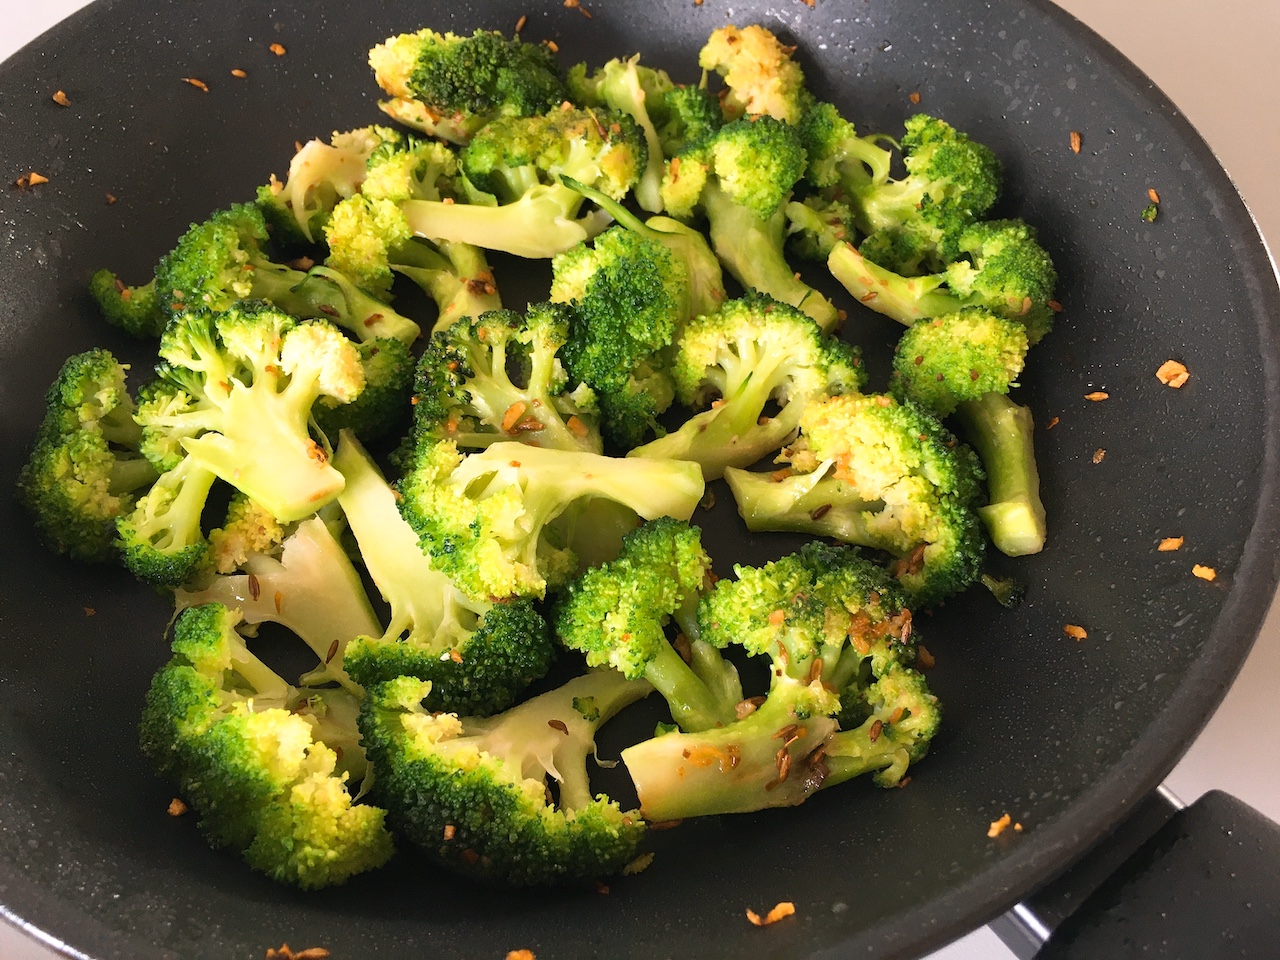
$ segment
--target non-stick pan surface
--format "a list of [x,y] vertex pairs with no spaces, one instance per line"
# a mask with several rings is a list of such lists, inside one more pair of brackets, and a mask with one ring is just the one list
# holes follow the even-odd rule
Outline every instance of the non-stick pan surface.
[[[867,130],[895,131],[915,109],[933,111],[995,148],[1006,164],[1006,193],[998,212],[1035,223],[1061,271],[1059,328],[1032,353],[1020,398],[1049,429],[1037,436],[1052,539],[1041,556],[992,564],[1028,581],[1028,602],[1010,613],[976,590],[919,624],[938,665],[929,676],[947,711],[944,731],[903,791],[852,783],[792,810],[692,823],[652,836],[658,855],[648,872],[613,883],[610,891],[502,892],[455,881],[405,854],[389,868],[338,890],[302,895],[252,874],[232,856],[209,851],[188,819],[164,815],[172,791],[153,777],[135,746],[135,721],[150,675],[164,659],[168,604],[116,570],[79,568],[45,554],[10,497],[0,495],[0,901],[7,911],[91,958],[251,958],[282,942],[322,945],[344,958],[487,958],[526,946],[541,958],[899,956],[921,953],[994,916],[1093,842],[1167,772],[1222,695],[1252,642],[1277,583],[1275,275],[1247,212],[1201,139],[1139,72],[1079,24],[1046,3],[845,2],[588,4],[592,18],[558,3],[191,3],[99,0],[0,67],[0,169],[7,178],[36,169],[50,183],[0,192],[0,485],[9,490],[41,412],[41,394],[66,354],[100,344],[143,363],[147,352],[101,324],[84,291],[90,271],[105,264],[138,281],[190,221],[251,194],[271,171],[283,175],[295,141],[379,120],[365,52],[389,34],[418,27],[510,29],[527,13],[526,38],[556,40],[566,64],[640,51],[682,80],[696,80],[696,50],[716,25],[760,21],[797,43],[812,84]],[[744,535],[723,491],[720,508],[702,517],[720,567],[779,554],[779,541]],[[847,335],[867,348],[873,375],[882,377],[894,328],[850,302]],[[546,270],[501,259],[497,278],[509,303],[536,296]],[[795,918],[759,931],[742,914],[794,900]],[[1170,357],[1187,362],[1193,379],[1179,391],[1160,385],[1153,371]],[[1007,811],[1025,829],[988,840],[986,825]],[[1151,186],[1163,201],[1155,223],[1140,219]],[[1187,538],[1181,552],[1156,552],[1164,536]],[[1066,623],[1087,627],[1084,643],[1063,636]],[[1196,562],[1217,570],[1212,582],[1192,576]],[[50,102],[55,89],[68,92],[71,108]]]

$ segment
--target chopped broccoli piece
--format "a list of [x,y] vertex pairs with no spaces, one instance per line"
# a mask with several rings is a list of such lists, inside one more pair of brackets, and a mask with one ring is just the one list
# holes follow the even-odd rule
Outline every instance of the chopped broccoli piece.
[[201,527],[201,515],[217,476],[215,472],[187,456],[162,474],[145,494],[137,500],[131,511],[116,517],[117,534],[125,566],[139,579],[157,586],[176,586],[197,573],[205,561],[210,544]]
[[168,318],[159,301],[156,277],[138,286],[128,286],[111,270],[104,268],[94,272],[90,279],[89,292],[98,305],[103,316],[109,323],[141,339],[153,339],[159,336]]
[[409,418],[416,362],[408,347],[400,339],[378,338],[357,345],[365,386],[353,401],[345,403],[323,394],[312,407],[311,414],[317,426],[331,441],[343,429],[351,429],[361,440],[368,442],[399,433]]
[[[385,811],[367,803],[354,803],[346,781],[363,777],[363,759],[356,745],[353,702],[341,691],[302,693],[289,685],[251,653],[235,628],[240,617],[218,603],[185,610],[174,626],[173,659],[154,676],[141,722],[141,747],[161,775],[175,782],[198,817],[200,828],[212,845],[237,849],[250,866],[279,881],[310,889],[334,885],[386,863],[394,846],[384,825]],[[331,743],[344,745],[341,762]]]
[[677,85],[663,94],[663,104],[661,112],[665,119],[658,121],[658,133],[663,155],[672,156],[713,135],[725,122],[719,99],[707,89],[705,85]]
[[209,574],[231,574],[243,568],[250,557],[258,554],[279,555],[287,535],[285,527],[263,507],[239,491],[234,491],[228,505],[223,525],[210,531],[208,536],[209,548],[205,558]]
[[[372,687],[361,713],[361,725],[370,758],[378,772],[373,789],[398,833],[443,865],[469,876],[524,886],[587,880],[616,873],[634,858],[646,827],[638,814],[625,812],[604,794],[592,794],[587,768],[597,729],[617,712],[652,690],[644,681],[628,681],[612,670],[583,675],[489,719],[461,718],[451,713],[429,713],[422,705],[431,683],[405,677]],[[590,702],[587,712],[574,708]]]
[[879,136],[860,137],[853,124],[842,115],[832,103],[815,101],[809,104],[797,124],[799,133],[806,150],[808,162],[805,180],[815,188],[837,188],[847,180],[856,183],[886,183],[890,174],[892,156],[888,150],[878,145]]
[[801,67],[792,58],[793,49],[782,44],[772,32],[760,25],[750,25],[742,28],[727,25],[712,32],[699,55],[699,64],[704,70],[717,72],[723,79],[727,90],[721,102],[726,116],[732,119],[748,116],[765,115],[790,124],[798,123],[811,99]]

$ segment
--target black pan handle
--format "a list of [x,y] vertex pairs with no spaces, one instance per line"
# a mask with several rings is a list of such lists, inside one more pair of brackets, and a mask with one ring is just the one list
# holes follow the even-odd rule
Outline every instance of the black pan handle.
[[1212,791],[1186,809],[1179,809],[1162,790],[1146,798],[1110,836],[1068,870],[990,926],[1020,960],[1101,960],[1105,958],[1164,958],[1258,960],[1280,958],[1280,826],[1225,792]]

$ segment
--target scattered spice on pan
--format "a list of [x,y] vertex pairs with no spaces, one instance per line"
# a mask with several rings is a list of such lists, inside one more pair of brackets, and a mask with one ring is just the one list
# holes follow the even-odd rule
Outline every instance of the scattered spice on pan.
[[1188,369],[1183,363],[1175,360],[1167,360],[1156,370],[1156,377],[1165,385],[1177,389],[1186,384],[1190,376]]
[[106,199],[107,205],[114,205],[117,201],[118,198],[114,195],[110,193],[106,193]]
[[549,50],[553,53],[559,53],[559,45],[552,40],[545,40],[545,44]]
[[918,645],[916,651],[916,663],[918,667],[924,670],[932,669],[936,664],[936,658],[922,645]]
[[235,68],[230,71],[232,76],[241,79],[246,78],[248,74],[246,71],[240,68]]
[[1053,313],[1061,313],[1064,309],[1063,305],[1058,300],[1050,299],[1047,304]]
[[64,107],[69,106],[71,102],[68,96],[63,90],[59,89],[52,96],[52,100],[57,104]]
[[209,92],[209,87],[205,82],[197,78],[191,77],[181,77],[182,81],[192,86],[205,93]]
[[589,19],[593,16],[592,15],[589,10],[581,6],[580,0],[564,0],[564,7],[571,9],[576,9],[585,17]]
[[86,617],[91,617],[96,615],[96,608],[89,606],[85,606],[83,609]]
[[1153,188],[1148,188],[1148,197],[1151,203],[1158,205],[1161,201],[1158,192]]
[[1087,400],[1095,402],[1103,401],[1109,398],[1109,393],[1105,391],[1096,391],[1086,394],[1084,398]]
[[1050,430],[1057,426],[1060,422],[1060,418],[1054,415],[1046,424],[1045,429]]
[[275,56],[284,56],[287,51],[285,47],[278,42],[271,43],[268,48]]
[[286,942],[278,948],[268,948],[265,955],[266,960],[327,960],[331,955],[328,949],[320,947],[312,947],[297,951],[292,950]]
[[1012,818],[1010,814],[1006,812],[1001,817],[990,824],[987,833],[988,838],[994,839],[999,836],[1008,828],[1012,825]]
[[1074,624],[1065,624],[1063,630],[1066,635],[1078,641],[1082,641],[1087,638],[1088,634],[1085,628]]
[[446,841],[452,841],[456,834],[456,826],[453,824],[446,824],[443,829],[443,839]]
[[624,866],[621,872],[625,876],[635,875],[641,873],[649,867],[653,861],[655,856],[654,852],[651,851],[641,854]]
[[518,34],[523,30],[528,21],[527,15],[521,15],[518,19],[515,25],[514,32]]
[[1181,536],[1176,537],[1169,537],[1162,539],[1157,548],[1158,552],[1170,552],[1179,550],[1183,546],[1185,538]]
[[1212,567],[1200,564],[1195,564],[1192,571],[1195,576],[1206,581],[1212,581],[1216,579],[1216,570]]
[[602,881],[598,880],[595,883],[595,891],[601,895],[608,895],[610,892],[610,887]]
[[166,811],[169,816],[175,817],[179,817],[188,812],[188,807],[186,803],[179,798],[175,797],[171,799]]
[[1106,452],[1105,448],[1097,448],[1092,456],[1092,461],[1095,465],[1101,463],[1106,456]]
[[48,178],[35,171],[32,171],[17,178],[13,185],[20,189],[25,189],[50,182]]
[[794,903],[789,901],[782,901],[775,905],[763,918],[749,908],[745,911],[747,918],[754,926],[761,927],[770,925],[786,917],[794,915],[795,911]]
[[510,950],[506,956],[506,960],[536,960],[534,953],[527,949]]
[[914,105],[921,103],[921,95],[918,91],[914,91],[909,94],[908,100]]
[[1070,132],[1070,147],[1073,153],[1079,154],[1081,152],[1082,144],[1082,136],[1080,132],[1074,130]]

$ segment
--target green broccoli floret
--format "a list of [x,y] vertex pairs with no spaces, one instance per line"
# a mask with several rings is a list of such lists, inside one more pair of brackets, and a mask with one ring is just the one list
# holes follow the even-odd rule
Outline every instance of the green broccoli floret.
[[52,550],[86,562],[107,562],[118,558],[115,542],[115,518],[132,510],[136,495],[155,481],[159,473],[139,452],[143,433],[133,419],[134,404],[126,385],[127,368],[105,349],[95,349],[69,357],[47,391],[45,413],[31,451],[17,478],[17,498],[31,513],[41,540]]
[[908,261],[938,271],[959,257],[961,233],[995,204],[1000,189],[1001,167],[992,151],[939,119],[920,113],[906,121],[901,147],[906,174],[901,180],[887,178],[887,162],[874,166],[851,164],[842,167],[841,184],[861,233],[872,236],[882,231],[900,235],[888,244],[875,240],[873,250],[895,252],[896,261],[885,265],[903,271]]
[[464,448],[480,448],[499,441],[515,439],[532,446],[599,453],[601,442],[594,418],[595,397],[589,388],[568,389],[569,381],[561,360],[571,332],[571,309],[561,303],[531,304],[524,316],[510,310],[492,311],[457,323],[433,334],[417,366],[414,409],[414,435],[433,440],[449,440]]
[[851,211],[842,200],[826,196],[826,192],[805,197],[802,201],[793,200],[787,203],[785,210],[787,222],[787,240],[791,249],[803,259],[825,262],[836,245],[849,242],[855,234]]
[[832,103],[816,101],[808,105],[798,122],[798,131],[807,154],[808,164],[804,179],[815,188],[838,188],[846,181],[857,183],[886,183],[890,174],[891,153],[877,144],[878,136],[861,137],[857,133],[853,123],[846,119]]
[[[173,659],[154,676],[141,720],[141,748],[163,777],[174,781],[199,819],[199,827],[213,846],[237,849],[251,866],[276,880],[308,889],[330,886],[385,864],[394,850],[384,823],[384,810],[352,799],[347,780],[361,781],[365,764],[357,743],[354,702],[344,691],[299,692],[251,653],[235,628],[240,616],[217,603],[185,610],[174,626]],[[341,760],[332,745],[342,745]]]
[[[667,701],[673,718],[683,730],[700,731],[732,721],[743,692],[735,668],[699,636],[696,614],[698,601],[710,578],[711,561],[701,543],[700,529],[673,518],[658,518],[626,534],[618,557],[591,569],[567,585],[557,602],[552,620],[562,644],[585,654],[589,667],[610,666],[629,679],[647,679]],[[673,618],[682,630],[689,657],[688,663],[667,638],[665,628]]]
[[631,57],[612,59],[588,76],[586,64],[578,64],[569,71],[568,84],[572,98],[579,106],[591,108],[605,107],[630,116],[644,134],[647,150],[647,159],[643,173],[634,188],[636,200],[642,210],[655,213],[663,209],[660,189],[663,173],[663,144],[656,125],[666,119],[666,95],[676,88],[666,71],[639,64],[640,54]]
[[726,303],[716,313],[699,317],[687,326],[678,343],[673,369],[676,390],[681,402],[690,407],[710,407],[692,416],[678,429],[632,451],[632,455],[695,461],[707,482],[722,476],[726,467],[745,467],[780,449],[796,433],[803,411],[810,400],[860,390],[866,380],[858,350],[839,340],[827,338],[812,317],[761,294],[753,293]]
[[828,331],[839,320],[837,309],[826,297],[800,279],[784,255],[787,225],[786,204],[807,166],[806,154],[795,127],[763,115],[753,120],[738,120],[721,127],[711,138],[698,142],[669,160],[662,190],[666,209],[672,216],[686,218],[700,210],[707,217],[711,245],[723,265],[746,290],[756,290],[804,311]]
[[211,530],[208,535],[209,547],[206,557],[207,572],[211,575],[231,574],[244,568],[250,557],[259,554],[279,556],[288,533],[285,527],[263,507],[239,491],[233,491],[222,526]]
[[835,244],[827,261],[828,268],[853,296],[870,308],[908,326],[920,319],[954,313],[966,307],[981,307],[993,313],[1019,322],[1026,328],[1028,340],[1033,345],[1052,328],[1054,288],[1057,276],[1051,259],[1037,241],[1034,229],[1019,220],[985,222],[973,225],[960,234],[959,247],[963,258],[952,263],[941,273],[916,277],[901,276],[876,264],[848,244]]
[[280,623],[300,638],[317,656],[317,666],[304,675],[299,682],[310,687],[335,682],[357,697],[363,692],[344,668],[344,653],[351,638],[381,632],[380,624],[352,562],[323,520],[315,516],[300,523],[284,541],[278,557],[266,552],[252,553],[240,564],[244,572],[210,577],[192,588],[176,590],[175,599],[177,610],[216,602],[239,612],[246,624]]
[[156,586],[176,586],[195,574],[205,562],[209,544],[201,524],[201,515],[217,477],[214,471],[186,456],[161,475],[146,493],[136,501],[132,510],[116,517],[117,534],[124,564],[139,579]]
[[361,560],[391,611],[387,629],[363,627],[346,635],[353,638],[343,653],[345,667],[352,677],[366,687],[404,675],[432,681],[427,709],[452,711],[470,715],[488,715],[508,708],[530,683],[546,675],[555,653],[546,623],[527,598],[498,603],[467,598],[444,574],[434,569],[419,547],[417,536],[398,511],[395,493],[366,452],[350,435],[344,435],[334,455],[334,464],[347,481],[338,499],[358,544]]
[[898,398],[908,398],[940,417],[957,416],[970,443],[976,448],[987,474],[989,504],[978,509],[996,547],[1011,557],[1032,554],[1043,548],[1046,535],[1046,513],[1039,496],[1039,482],[1033,448],[1034,422],[1029,411],[1006,396],[1022,369],[1027,347],[1027,330],[1020,324],[976,308],[915,323],[901,336],[895,355],[891,389]]
[[192,472],[213,473],[254,499],[283,523],[305,518],[336,496],[342,485],[341,475],[328,464],[325,452],[309,435],[308,423],[313,405],[324,395],[344,403],[355,399],[364,387],[363,367],[355,343],[324,321],[299,322],[262,301],[245,301],[219,313],[197,309],[175,316],[161,338],[159,375],[180,389],[180,400],[149,418],[148,429],[176,431]]
[[[759,567],[736,566],[736,580],[720,579],[702,599],[699,612],[703,638],[722,645],[738,643],[751,655],[770,658],[768,694],[745,701],[736,720],[704,731],[662,734],[624,750],[622,756],[635,783],[645,818],[660,819],[747,811],[798,804],[820,788],[865,771],[880,770],[876,781],[886,786],[899,782],[908,763],[923,756],[937,721],[936,704],[919,675],[904,665],[914,659],[914,645],[909,642],[912,620],[899,592],[881,567],[861,557],[855,549],[812,543],[800,552]],[[921,702],[909,714],[895,688],[914,682]],[[862,716],[853,730],[839,731],[848,703],[856,702]],[[873,746],[858,754],[856,747],[869,741]]]
[[508,39],[498,32],[477,30],[470,38],[426,29],[396,36],[371,49],[369,59],[377,83],[392,99],[378,104],[388,115],[407,126],[458,144],[465,144],[484,126],[501,117],[527,117],[543,113],[565,101],[568,94],[550,46],[522,42],[518,36]]
[[159,336],[168,317],[167,312],[162,309],[157,292],[157,282],[155,278],[136,286],[128,286],[111,270],[104,268],[94,272],[90,278],[89,291],[105,319],[111,324],[141,339],[153,339]]
[[366,180],[368,161],[380,150],[398,145],[405,139],[400,132],[381,126],[370,126],[343,132],[334,132],[328,142],[313,138],[293,154],[285,183],[272,176],[268,183],[258,189],[256,203],[268,226],[275,244],[291,251],[308,249],[320,239],[329,216],[338,202],[355,194]]
[[657,112],[666,118],[659,121],[657,131],[663,154],[669,157],[714,134],[725,121],[719,99],[703,85],[677,85],[663,95],[662,110]]
[[410,413],[416,360],[408,347],[401,340],[381,338],[357,344],[365,387],[353,401],[345,403],[323,394],[311,408],[312,417],[322,433],[332,441],[342,429],[350,429],[363,441],[368,442],[401,433]]
[[690,278],[686,264],[665,245],[638,232],[616,225],[595,238],[593,246],[579,245],[554,257],[551,300],[571,305],[569,334],[562,354],[566,371],[573,380],[588,385],[596,396],[604,435],[624,450],[635,446],[649,432],[660,431],[656,418],[669,407],[675,395],[670,372],[672,345],[677,333],[689,319]]
[[636,458],[611,458],[592,453],[534,447],[513,441],[497,441],[480,452],[463,456],[454,442],[420,438],[410,456],[407,473],[399,482],[401,512],[418,535],[422,550],[469,596],[485,599],[543,595],[547,588],[564,583],[577,572],[574,554],[559,543],[550,523],[579,501],[602,498],[625,505],[647,520],[665,515],[688,520],[703,496],[704,484],[697,464]]
[[372,791],[399,835],[445,866],[465,875],[520,886],[556,884],[593,879],[616,873],[635,857],[646,824],[635,812],[625,812],[604,794],[592,794],[587,767],[597,729],[619,711],[652,691],[644,681],[628,681],[612,670],[586,674],[489,719],[461,718],[451,713],[432,713],[422,706],[431,683],[406,677],[371,687],[359,720],[370,759],[378,771]]
[[742,28],[727,25],[712,32],[699,55],[699,64],[703,70],[717,72],[723,79],[727,90],[721,104],[725,115],[732,119],[748,116],[765,115],[790,124],[798,123],[812,97],[807,90],[802,69],[792,58],[793,48],[783,45],[773,33],[763,26],[753,24]]
[[537,117],[497,119],[477,134],[460,155],[470,203],[410,199],[401,204],[414,234],[435,241],[463,242],[528,258],[549,258],[595,235],[607,225],[607,217],[596,211],[580,215],[584,196],[561,183],[560,176],[568,176],[620,200],[641,177],[647,159],[644,137],[631,117],[613,112],[558,108]]
[[909,402],[899,403],[888,395],[842,395],[808,402],[800,420],[800,438],[778,458],[790,467],[774,473],[753,473],[729,467],[724,473],[749,530],[788,530],[813,534],[886,551],[896,559],[892,567],[914,604],[928,606],[960,592],[980,576],[984,540],[975,507],[981,489],[982,469],[972,451],[955,440],[936,419]]

